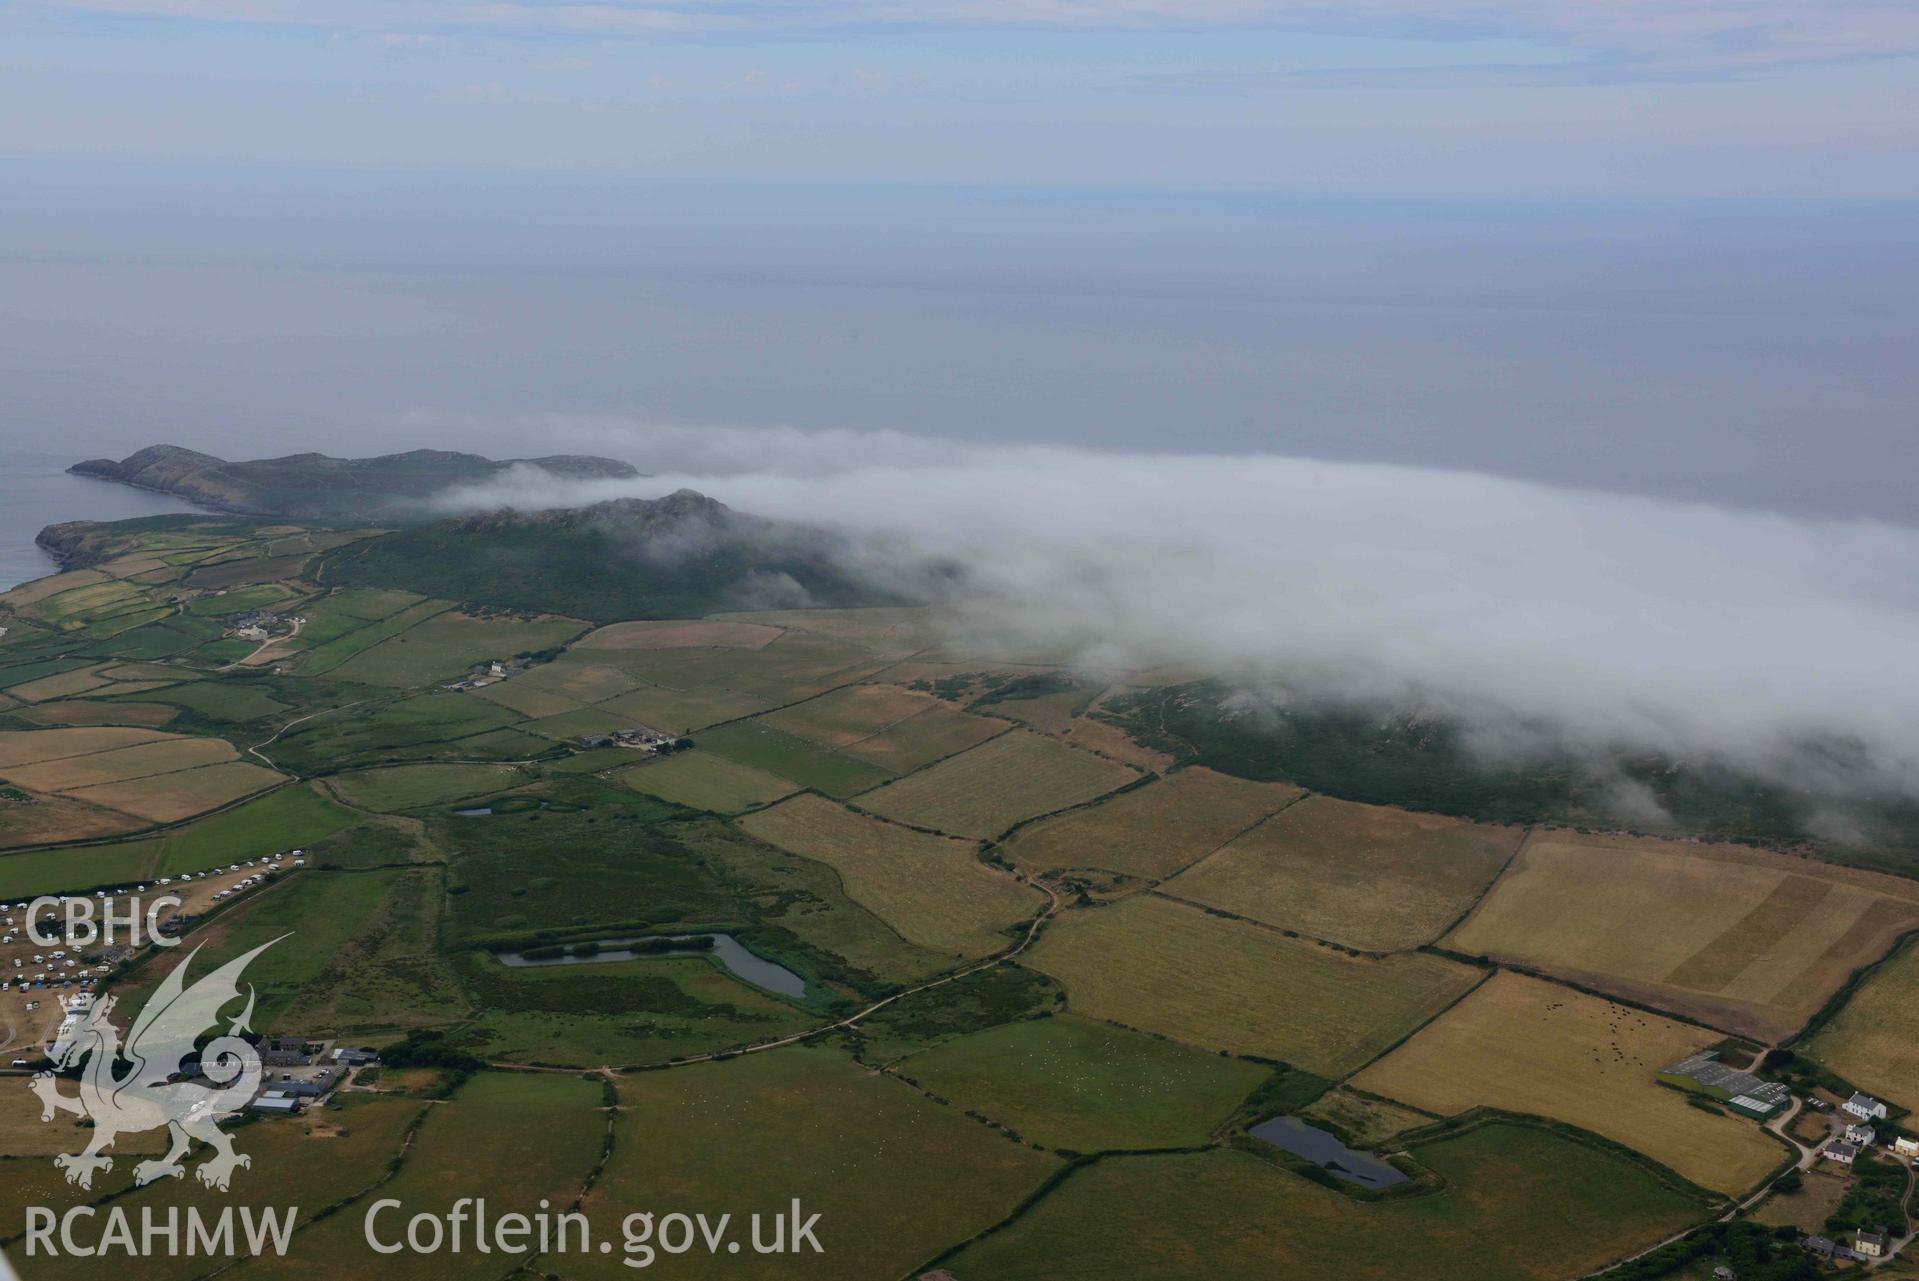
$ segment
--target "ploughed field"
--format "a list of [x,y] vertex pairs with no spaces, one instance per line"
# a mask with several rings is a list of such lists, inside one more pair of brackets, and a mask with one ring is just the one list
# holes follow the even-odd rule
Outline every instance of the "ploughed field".
[[[1097,670],[970,647],[945,611],[891,606],[618,619],[580,590],[539,609],[535,580],[515,581],[513,606],[442,597],[388,554],[375,584],[339,572],[385,534],[175,516],[105,532],[94,564],[0,594],[0,902],[123,888],[300,849],[304,864],[230,900],[193,889],[195,975],[256,946],[254,1027],[387,1047],[409,1062],[297,1118],[262,1119],[239,1134],[274,1180],[237,1175],[239,1203],[344,1207],[300,1229],[287,1259],[246,1261],[238,1275],[466,1275],[459,1260],[375,1257],[360,1243],[360,1214],[378,1193],[434,1205],[484,1195],[498,1212],[578,1200],[600,1234],[634,1209],[820,1213],[824,1256],[676,1256],[678,1275],[1048,1277],[1547,1277],[1580,1274],[1647,1246],[1760,1184],[1787,1153],[1753,1121],[1693,1103],[1655,1078],[1667,1064],[1738,1034],[1773,1042],[1819,1021],[1798,1052],[1847,1081],[1914,1108],[1916,951],[1894,945],[1919,925],[1919,883],[1750,846],[1596,835],[1361,802],[1194,754],[1125,709],[1202,674]],[[0,1183],[39,1204],[192,1202],[192,1180],[128,1193],[129,1161],[81,1192],[43,1158],[72,1144],[22,1091],[0,1091]],[[1366,1195],[1245,1132],[1285,1112],[1395,1161],[1410,1179]],[[183,953],[134,956],[109,983],[131,1014]],[[535,1260],[532,1271],[577,1278],[630,1273],[620,1252]],[[19,1017],[4,1025],[8,1057],[37,1055],[50,1028]]]

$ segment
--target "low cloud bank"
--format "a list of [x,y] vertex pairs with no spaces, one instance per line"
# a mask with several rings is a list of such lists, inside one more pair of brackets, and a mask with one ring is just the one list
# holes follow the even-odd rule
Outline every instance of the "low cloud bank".
[[568,484],[529,470],[450,497],[450,506],[544,508],[692,487],[753,515],[837,527],[872,547],[874,573],[905,549],[962,564],[978,598],[962,615],[968,636],[1011,652],[1060,654],[1099,669],[1185,664],[1285,697],[1409,705],[1469,721],[1488,750],[1520,750],[1543,737],[1590,749],[1647,749],[1685,760],[1712,758],[1831,794],[1919,791],[1919,531],[1882,524],[1817,522],[1617,495],[1563,490],[1471,474],[1266,457],[1112,455],[1048,448],[981,449],[895,436],[766,434],[735,432],[707,441],[655,431],[632,437],[625,453],[643,466],[690,448],[695,467],[634,482]]

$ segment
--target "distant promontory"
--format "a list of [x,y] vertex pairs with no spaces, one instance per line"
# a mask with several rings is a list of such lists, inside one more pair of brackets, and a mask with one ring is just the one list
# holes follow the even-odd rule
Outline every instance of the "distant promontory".
[[494,480],[512,466],[531,466],[567,480],[634,479],[641,474],[629,463],[600,457],[569,455],[497,461],[473,454],[424,449],[364,459],[337,458],[313,452],[237,463],[177,446],[162,444],[145,448],[121,460],[95,459],[74,464],[68,472],[173,495],[210,509],[243,515],[313,520],[417,521],[435,516],[421,501],[447,489]]

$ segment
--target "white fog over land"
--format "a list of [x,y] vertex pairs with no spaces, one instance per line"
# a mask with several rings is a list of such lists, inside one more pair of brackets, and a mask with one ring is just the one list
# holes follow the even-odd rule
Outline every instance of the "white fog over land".
[[[1825,791],[1919,788],[1919,594],[1909,570],[1919,562],[1919,531],[1883,523],[1820,521],[1529,483],[1461,472],[1256,456],[1156,455],[1056,448],[975,448],[897,435],[627,428],[598,423],[606,448],[656,472],[643,481],[565,484],[529,468],[503,483],[450,496],[445,506],[545,508],[694,488],[751,514],[842,529],[963,565],[978,597],[967,624],[1013,650],[1067,652],[1101,668],[1183,663],[1310,696],[1385,701],[1467,716],[1497,736],[1545,719],[1578,745],[1653,749],[1685,760],[1705,754]],[[1844,775],[1807,775],[1806,743],[1836,737],[1864,745],[1874,768]]]

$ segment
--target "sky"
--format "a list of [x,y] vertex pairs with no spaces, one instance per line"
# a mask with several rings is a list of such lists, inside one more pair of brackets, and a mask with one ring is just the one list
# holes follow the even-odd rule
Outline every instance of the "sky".
[[1384,194],[1911,198],[1919,194],[1914,56],[1919,53],[1919,7],[1906,0],[1857,0],[1831,7],[1790,0],[1364,0],[1333,6],[1312,0],[576,0],[17,0],[0,11],[0,154],[118,161],[582,172],[711,179],[1251,187]]
[[233,455],[434,445],[517,453],[529,421],[667,426],[877,432],[1137,450],[1205,449],[1436,466],[1816,515],[1914,519],[1909,471],[1919,307],[1919,2],[1870,0],[1816,8],[1797,0],[1360,0],[1335,7],[1295,0],[569,0],[14,0],[0,14],[0,434],[39,447],[117,455],[159,439]]

